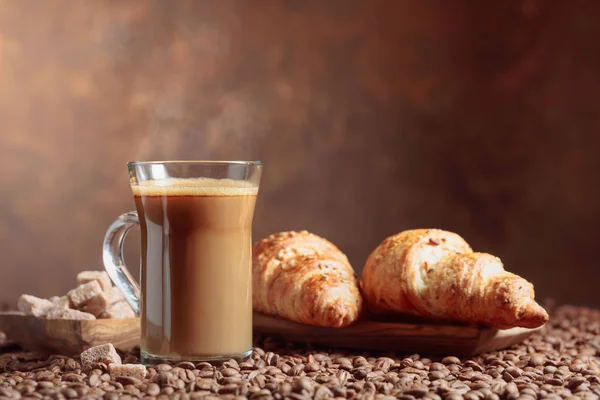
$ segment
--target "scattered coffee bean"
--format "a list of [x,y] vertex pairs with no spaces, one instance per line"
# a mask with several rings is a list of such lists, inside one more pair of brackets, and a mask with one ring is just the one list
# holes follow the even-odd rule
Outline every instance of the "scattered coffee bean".
[[[108,373],[108,366],[101,364],[82,370],[79,360],[62,356],[47,357],[33,353],[0,353],[0,398],[5,399],[131,399],[140,398],[155,399],[236,398],[267,399],[341,398],[384,399],[391,398],[439,400],[468,399],[476,400],[573,398],[595,400],[600,397],[600,366],[597,357],[600,346],[600,311],[566,307],[557,310],[553,318],[540,333],[509,349],[463,358],[452,356],[427,358],[420,355],[354,354],[350,351],[334,350],[330,353],[284,342],[274,338],[256,338],[259,345],[246,361],[229,360],[218,366],[207,363],[182,362],[176,365],[162,364],[148,368],[146,378],[112,377]],[[139,348],[127,353],[121,353],[122,358],[133,363],[139,362]]]

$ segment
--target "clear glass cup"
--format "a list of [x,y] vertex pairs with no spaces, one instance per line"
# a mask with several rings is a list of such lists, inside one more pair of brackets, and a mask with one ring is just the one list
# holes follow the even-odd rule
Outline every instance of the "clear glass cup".
[[[129,175],[137,211],[124,214],[115,220],[106,233],[103,246],[103,259],[106,270],[129,304],[141,318],[141,355],[143,363],[152,364],[163,362],[241,360],[250,355],[252,344],[252,288],[251,269],[252,221],[262,170],[262,162],[228,161],[164,161],[158,162],[128,162]],[[124,237],[135,224],[141,227],[141,254],[140,285],[135,281],[125,266],[122,253]]]

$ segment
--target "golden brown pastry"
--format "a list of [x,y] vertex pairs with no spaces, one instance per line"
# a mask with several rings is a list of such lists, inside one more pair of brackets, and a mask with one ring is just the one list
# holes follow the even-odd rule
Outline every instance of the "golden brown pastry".
[[278,316],[301,323],[330,327],[344,327],[356,321],[362,308],[362,300],[358,287],[358,280],[345,255],[332,243],[318,236],[304,231],[299,232],[283,232],[271,235],[253,245],[253,310],[266,314]]
[[376,313],[404,313],[442,320],[455,320],[501,328],[508,328],[517,326],[531,328],[543,325],[549,319],[546,311],[534,301],[534,289],[531,283],[516,275],[505,271],[500,259],[489,254],[475,253],[461,237],[453,233],[435,229],[416,229],[402,232],[386,239],[371,253],[364,268],[361,283],[364,299],[369,309]]

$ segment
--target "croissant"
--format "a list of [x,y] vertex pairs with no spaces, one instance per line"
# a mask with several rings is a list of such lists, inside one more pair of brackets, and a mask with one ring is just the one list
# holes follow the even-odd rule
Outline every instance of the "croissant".
[[416,229],[402,232],[386,239],[370,254],[363,270],[361,285],[365,303],[370,311],[381,314],[394,313],[406,313],[441,320],[452,320],[485,325],[502,329],[517,326],[531,328],[543,325],[549,319],[546,311],[534,301],[534,285],[519,276],[505,271],[500,259],[489,254],[473,252],[468,243],[457,234],[437,229]]
[[349,325],[357,320],[362,308],[362,300],[358,286],[358,280],[346,256],[334,245],[325,239],[305,231],[299,232],[283,232],[271,235],[253,245],[253,310],[263,313],[278,316],[301,323],[329,327],[343,327]]

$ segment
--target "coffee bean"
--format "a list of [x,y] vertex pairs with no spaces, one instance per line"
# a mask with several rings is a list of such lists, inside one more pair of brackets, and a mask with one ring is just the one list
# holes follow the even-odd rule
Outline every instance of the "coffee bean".
[[161,371],[154,377],[154,381],[162,387],[168,385],[173,384],[175,379],[174,375],[170,372],[165,371]]
[[224,377],[230,377],[232,376],[239,375],[239,374],[238,370],[231,368],[226,368],[220,371]]
[[483,399],[485,396],[480,392],[474,391],[470,391],[462,395],[465,400],[476,400]]
[[327,399],[333,397],[333,394],[330,389],[325,386],[319,386],[315,391],[313,399]]
[[249,361],[244,361],[246,362],[239,363],[239,366],[240,370],[250,370],[254,368],[254,363],[253,363]]
[[237,383],[241,381],[241,377],[239,376],[232,376],[230,377],[226,377],[220,380],[219,383],[223,385],[231,384],[233,383]]
[[438,370],[436,370],[429,373],[428,376],[431,381],[434,381],[439,379],[443,379],[445,378],[445,374],[442,372]]
[[89,384],[91,387],[95,387],[101,384],[101,379],[100,375],[96,374],[93,374],[89,376]]
[[140,380],[132,377],[122,376],[120,376],[115,378],[115,381],[120,383],[123,385],[138,385],[142,382]]
[[536,400],[536,396],[534,396],[527,394],[522,394],[517,397],[517,400]]
[[[434,360],[415,353],[401,359],[391,355],[374,356],[366,353],[310,351],[297,344],[285,344],[281,340],[257,338],[262,347],[243,362],[228,360],[218,367],[211,364],[182,362],[176,366],[164,364],[148,368],[145,379],[111,378],[103,364],[82,371],[78,361],[67,357],[34,358],[11,354],[0,354],[0,387],[14,390],[23,398],[39,399],[50,398],[111,398],[117,395],[121,398],[216,398],[220,396],[230,399],[240,396],[247,398],[328,398],[337,397],[383,399],[387,396],[439,400],[447,398],[500,399],[570,397],[592,399],[600,395],[600,367],[596,359],[600,345],[595,338],[600,337],[600,315],[586,314],[585,320],[571,308],[569,312],[558,316],[562,326],[551,321],[543,331],[508,349],[462,359],[452,356]],[[135,364],[139,358],[138,351],[121,355]],[[577,322],[568,318],[580,318]]]
[[420,370],[425,369],[425,366],[423,362],[419,360],[415,360],[411,365],[411,367]]
[[394,360],[388,357],[382,357],[377,360],[375,364],[375,369],[378,370],[385,372],[389,371],[390,367],[394,364]]
[[352,374],[355,379],[360,380],[365,379],[368,373],[368,369],[363,367],[359,367],[361,368],[357,368],[353,369]]
[[484,370],[484,368],[476,362],[471,360],[468,360],[465,362],[465,366],[473,369],[473,371],[479,372],[483,372]]
[[551,385],[556,386],[562,386],[564,382],[562,379],[558,378],[550,378],[548,379],[544,379],[544,382]]
[[538,394],[534,389],[527,387],[520,390],[520,392],[521,395],[528,395],[534,398],[536,398]]
[[529,360],[529,365],[533,367],[535,367],[543,365],[545,361],[546,357],[542,354],[536,353],[531,356]]
[[297,376],[301,375],[304,371],[304,364],[295,364],[290,370],[288,374],[290,376]]
[[580,386],[585,383],[587,383],[587,379],[586,379],[583,377],[575,377],[570,379],[566,387],[572,390]]
[[215,376],[215,372],[211,370],[201,370],[200,372],[199,370],[198,376],[202,378],[212,378]]
[[171,365],[167,364],[158,364],[155,368],[157,371],[162,372],[170,371],[174,368]]
[[38,381],[51,381],[55,376],[55,374],[51,372],[46,370],[47,371],[41,371],[36,374],[35,379]]
[[237,392],[238,388],[239,387],[235,384],[228,384],[230,385],[221,386],[218,390],[218,394],[222,395],[227,394],[233,394]]
[[78,397],[79,396],[76,390],[72,388],[66,387],[68,388],[63,388],[61,391],[62,394],[67,398],[73,399]]
[[39,381],[37,385],[38,390],[41,389],[47,389],[55,387],[53,386],[55,385],[51,382],[47,381]]
[[502,375],[503,379],[507,382],[509,382],[513,381],[516,377],[506,370],[505,370]]
[[173,394],[175,390],[174,389],[173,387],[167,386],[162,388],[160,393],[162,394],[169,395]]
[[429,390],[427,388],[423,387],[415,387],[406,391],[405,393],[413,396],[416,398],[420,398],[424,396],[428,393]]
[[277,366],[279,362],[280,357],[278,354],[271,352],[270,352],[265,355],[265,360],[267,365],[273,366]]
[[544,367],[543,372],[545,374],[553,374],[557,371],[557,367],[556,366],[548,365]]
[[312,390],[312,382],[307,378],[301,377],[299,378],[295,378],[292,384],[292,390],[296,392],[308,391],[306,392],[308,392]]
[[412,395],[408,394],[402,394],[398,396],[397,399],[402,400],[416,400],[416,397]]
[[581,363],[575,363],[569,366],[569,370],[572,372],[580,372],[585,369],[585,365]]
[[320,365],[316,362],[310,362],[305,365],[304,371],[307,372],[315,372],[319,370],[320,369]]
[[255,386],[259,386],[257,387],[262,388],[264,387],[266,383],[266,379],[264,375],[256,375],[251,381],[251,383]]
[[356,368],[366,366],[370,365],[369,364],[369,363],[364,357],[360,356],[354,359],[352,365],[353,363],[353,367]]
[[185,362],[181,362],[176,366],[179,368],[181,368],[187,370],[191,370],[195,369],[195,365],[192,363],[188,361],[183,361]]

